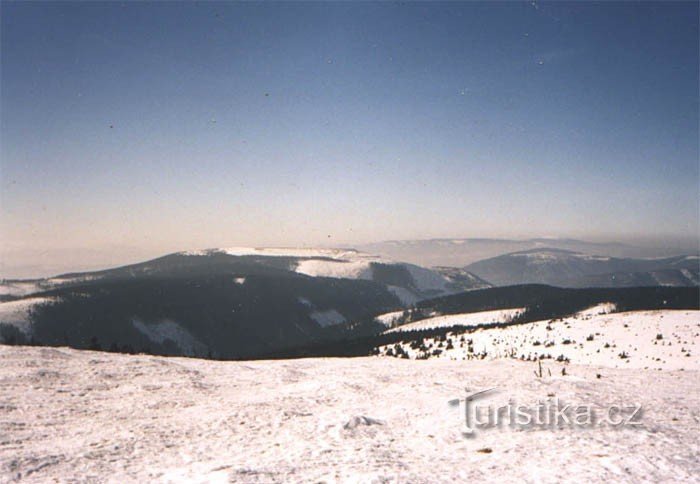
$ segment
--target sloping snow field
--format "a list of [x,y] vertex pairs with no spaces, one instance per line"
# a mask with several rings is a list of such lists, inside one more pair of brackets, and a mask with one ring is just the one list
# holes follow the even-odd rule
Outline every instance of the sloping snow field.
[[43,297],[33,297],[20,300],[4,302],[0,302],[0,324],[5,324],[14,326],[28,336],[31,335],[31,328],[30,313],[35,306],[50,303],[56,300],[55,298]]
[[[516,309],[495,310],[449,315],[438,316],[403,325],[387,330],[387,333],[437,328],[447,328],[457,326],[475,326],[480,324],[495,323],[504,323],[508,322],[522,312],[525,308],[514,308]],[[375,318],[379,320],[392,320],[388,315],[396,313],[388,313]]]
[[[653,369],[700,370],[700,311],[678,310],[638,311],[621,313],[590,315],[594,312],[590,310],[569,318],[487,329],[478,329],[472,332],[447,334],[452,341],[449,349],[447,342],[432,338],[424,338],[424,346],[429,347],[429,356],[457,360],[510,358],[535,359],[542,357],[567,359],[573,363],[609,367]],[[405,343],[401,346],[410,358],[420,357],[425,351]],[[380,351],[385,352],[389,347],[382,347]]]
[[[160,482],[413,482],[643,482],[691,482],[700,480],[700,375],[697,370],[664,371],[567,365],[567,376],[560,376],[558,362],[544,362],[555,377],[534,377],[535,363],[511,360],[480,361],[416,360],[375,357],[232,362],[103,353],[57,348],[0,346],[0,481],[45,482],[61,481]],[[512,399],[523,405],[554,398],[577,404],[642,404],[643,413],[636,427],[618,427],[531,429],[481,429],[470,439],[463,434],[464,414],[447,401],[487,388],[498,388],[495,400]]]

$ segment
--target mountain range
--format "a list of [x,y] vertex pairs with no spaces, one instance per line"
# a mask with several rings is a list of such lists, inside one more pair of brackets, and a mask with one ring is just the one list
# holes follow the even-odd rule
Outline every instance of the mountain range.
[[320,339],[338,338],[375,329],[374,315],[403,308],[420,300],[482,287],[484,283],[464,270],[452,271],[449,275],[410,264],[392,262],[353,250],[337,249],[264,249],[230,248],[176,253],[142,263],[96,272],[67,274],[47,279],[3,282],[0,287],[4,302],[0,304],[0,339],[9,341],[148,352],[231,358],[243,358],[304,344]]
[[356,246],[358,250],[376,254],[396,260],[404,261],[424,266],[439,266],[462,267],[478,261],[514,252],[543,249],[559,249],[587,254],[620,258],[662,258],[689,254],[698,255],[698,242],[680,242],[662,247],[657,247],[616,242],[593,242],[568,238],[541,238],[519,239],[479,238],[442,238],[440,239],[410,240],[395,240]]
[[[101,349],[116,351],[235,359],[298,353],[298,348],[333,346],[334,355],[350,340],[380,334],[386,327],[380,315],[399,314],[419,306],[424,313],[446,313],[445,298],[472,294],[482,311],[517,307],[542,306],[542,300],[528,296],[534,289],[516,284],[536,283],[548,285],[534,291],[563,301],[552,314],[564,314],[581,308],[574,293],[558,292],[551,286],[572,287],[698,286],[698,256],[682,256],[660,259],[634,259],[587,255],[566,250],[547,248],[506,254],[462,267],[423,267],[349,249],[229,248],[179,252],[141,263],[94,272],[70,273],[50,278],[29,280],[4,280],[0,282],[0,342]],[[678,296],[681,292],[649,293],[633,287],[630,293],[595,292],[583,304],[601,303],[622,297],[635,299],[635,308],[654,295],[652,309]],[[695,297],[686,291],[683,301]]]
[[538,283],[564,287],[624,287],[647,286],[697,286],[700,279],[700,258],[695,255],[678,256],[665,258],[639,259],[592,255],[566,250],[551,248],[545,248],[509,253],[470,264],[464,269],[498,286],[533,283]]

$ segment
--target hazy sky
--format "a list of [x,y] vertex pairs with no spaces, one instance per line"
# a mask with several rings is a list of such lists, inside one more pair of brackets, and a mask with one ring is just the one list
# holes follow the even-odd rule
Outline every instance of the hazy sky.
[[1,125],[1,225],[5,266],[10,266],[28,250],[137,250],[160,251],[228,245],[351,244],[383,239],[488,236],[566,236],[609,239],[695,237],[698,232],[698,3],[316,3],[31,3],[2,3]]

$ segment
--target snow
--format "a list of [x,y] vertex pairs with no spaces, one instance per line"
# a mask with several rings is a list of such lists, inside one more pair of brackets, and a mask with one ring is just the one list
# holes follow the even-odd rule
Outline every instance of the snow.
[[403,325],[387,330],[386,333],[398,332],[458,326],[473,326],[490,323],[506,323],[522,312],[525,308],[513,308],[515,309],[496,310],[438,316]]
[[213,249],[215,251],[222,252],[234,256],[248,256],[255,255],[260,256],[283,257],[312,258],[326,258],[345,259],[359,257],[363,257],[364,254],[352,249],[333,249],[311,248],[260,248],[238,247]]
[[358,260],[354,261],[346,260],[334,260],[332,261],[320,259],[299,260],[295,272],[304,274],[315,277],[325,277],[372,280],[372,273],[371,262],[364,260]]
[[423,268],[422,267],[410,264],[404,264],[404,265],[412,277],[416,285],[416,288],[420,291],[445,291],[448,280],[443,276],[431,270]]
[[163,344],[166,340],[170,340],[177,345],[184,354],[191,356],[201,356],[206,354],[207,346],[200,342],[185,329],[181,327],[178,323],[169,320],[165,320],[154,323],[145,323],[137,319],[132,319],[133,326],[149,338],[153,343]]
[[29,316],[31,311],[36,305],[45,304],[55,301],[57,298],[43,297],[34,297],[13,301],[0,303],[0,323],[14,326],[28,336],[31,335],[31,322]]
[[49,287],[53,287],[66,284],[73,284],[92,281],[99,280],[103,276],[99,275],[88,274],[75,277],[56,277],[50,278],[45,281],[42,281],[42,283],[48,284]]
[[7,296],[14,296],[21,297],[41,290],[41,287],[38,281],[4,281],[0,283],[0,295]]
[[224,253],[233,256],[258,256],[281,257],[308,258],[334,258],[343,259],[369,256],[353,249],[335,249],[313,248],[280,248],[248,247],[230,247],[228,248],[215,248],[183,251],[178,253],[181,255],[194,256],[204,256],[217,253]]
[[[523,358],[532,360],[548,355],[555,359],[560,356],[574,363],[602,367],[647,369],[658,370],[700,370],[700,347],[696,346],[700,338],[700,310],[655,310],[651,311],[634,311],[622,313],[575,316],[561,320],[545,321],[510,326],[476,330],[472,332],[447,335],[452,339],[453,349],[446,349],[446,343],[437,341],[433,338],[426,338],[423,344],[442,351],[436,357],[449,359],[466,360],[477,358],[493,359],[510,358]],[[404,343],[403,347],[411,359],[420,356],[423,352]]]
[[614,303],[606,302],[591,307],[576,314],[580,317],[586,317],[595,316],[603,314],[607,314],[612,313],[616,311],[616,306]]
[[[566,376],[560,376],[561,363],[544,362],[554,376],[534,377],[535,363],[509,360],[463,362],[436,359],[420,361],[375,357],[233,362],[104,353],[56,348],[0,346],[0,375],[3,391],[0,400],[0,481],[45,482],[310,482],[698,482],[700,446],[697,437],[700,419],[700,374],[697,370],[659,371],[625,368],[604,370],[568,364]],[[555,396],[566,402],[601,405],[641,403],[643,410],[640,426],[624,428],[497,429],[482,429],[471,438],[463,436],[464,417],[447,402],[470,392],[496,387],[499,391],[487,401],[512,400],[526,405]]]
[[550,261],[559,260],[562,258],[562,254],[547,252],[541,252],[516,253],[508,254],[513,257],[517,257],[535,261]]
[[21,297],[42,291],[47,291],[68,284],[75,284],[99,279],[103,276],[97,275],[84,275],[75,277],[56,277],[45,279],[19,281],[19,280],[8,281],[6,280],[0,281],[0,296],[8,296]]
[[405,310],[396,311],[387,313],[376,316],[374,320],[388,327],[391,327],[393,323],[399,319],[403,314]]
[[345,323],[346,321],[345,317],[340,313],[336,310],[332,309],[333,310],[318,311],[314,311],[310,313],[310,317],[315,321],[321,326],[325,327]]

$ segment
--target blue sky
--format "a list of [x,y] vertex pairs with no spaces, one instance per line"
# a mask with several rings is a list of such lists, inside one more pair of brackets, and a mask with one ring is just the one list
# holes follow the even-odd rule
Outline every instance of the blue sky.
[[400,238],[569,236],[592,239],[690,239],[698,234],[698,3],[529,3],[49,3],[2,3],[1,166],[2,228],[5,251],[142,247],[155,251],[227,245],[287,245],[348,244]]

